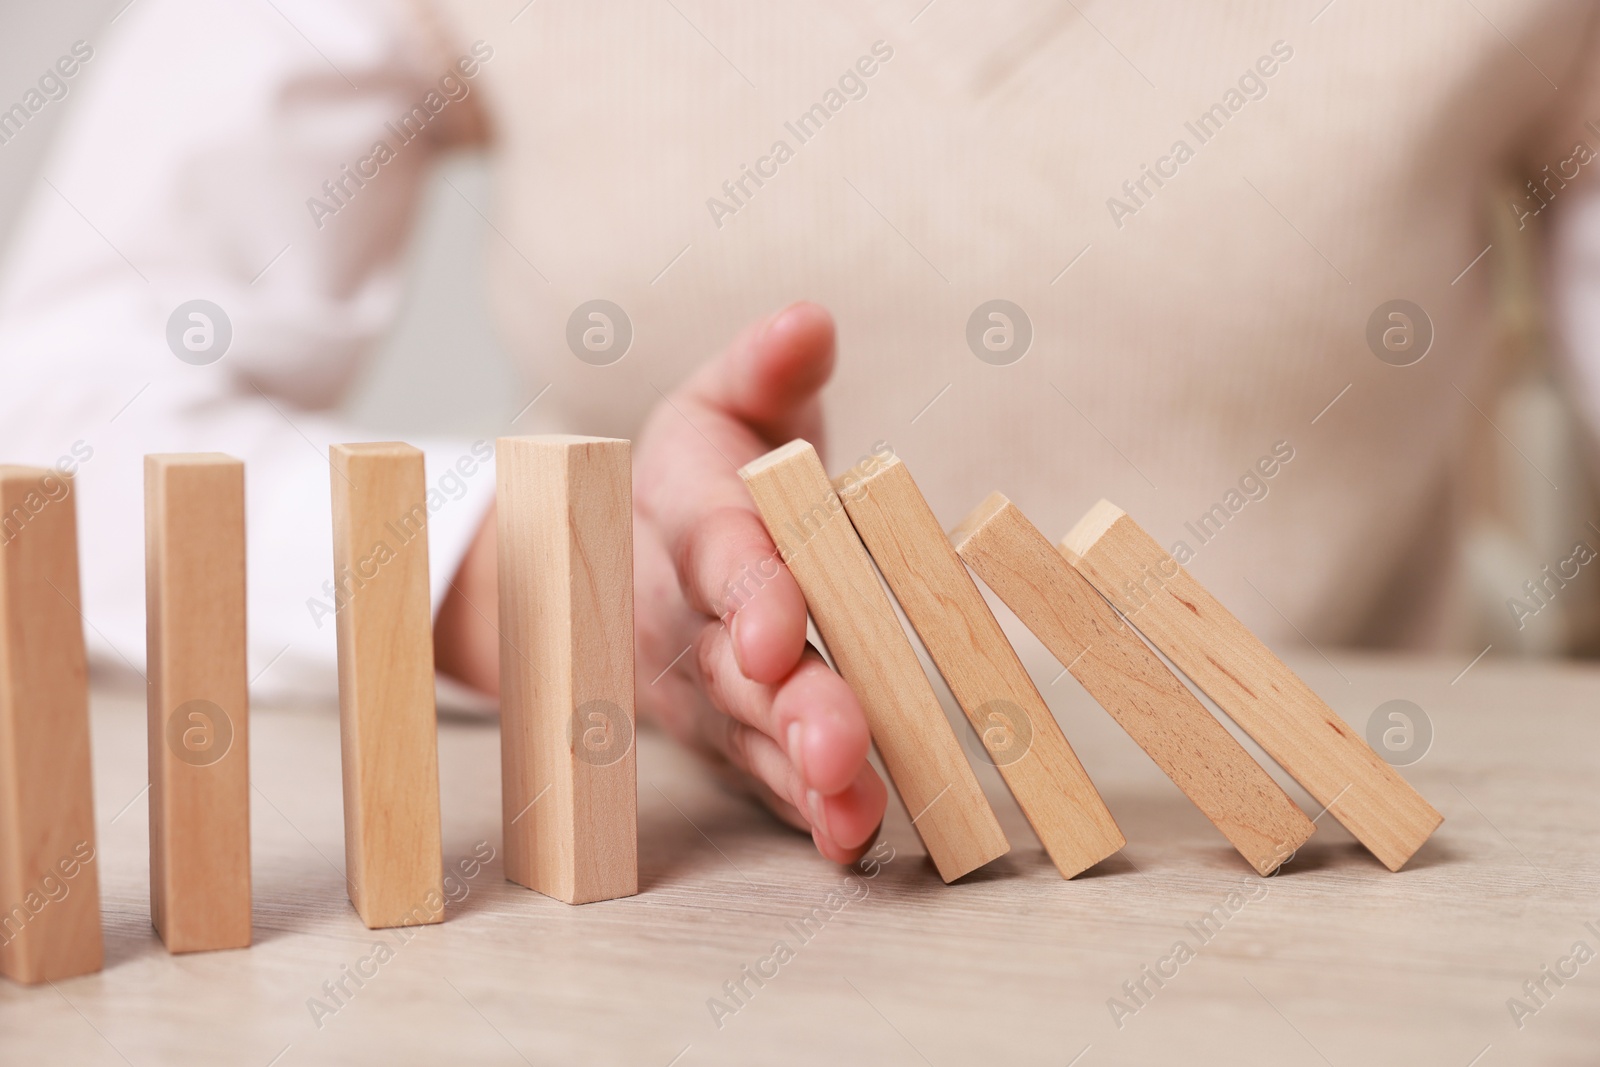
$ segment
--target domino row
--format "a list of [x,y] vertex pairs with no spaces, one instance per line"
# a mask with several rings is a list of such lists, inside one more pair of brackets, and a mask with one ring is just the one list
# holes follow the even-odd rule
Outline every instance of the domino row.
[[[1443,819],[1300,680],[1127,516],[1104,500],[1055,548],[1004,496],[992,494],[947,537],[899,458],[874,454],[833,483],[809,443],[795,440],[740,471],[839,671],[858,696],[883,763],[941,877],[949,883],[1010,849],[873,568],[874,561],[1060,873],[1069,879],[1120,849],[1126,840],[967,571],[975,572],[1207,816],[1259,874],[1271,874],[1309,837],[1315,826],[1133,630],[1161,650],[1390,869],[1398,871]],[[503,828],[507,878],[572,904],[637,893],[630,443],[617,439],[548,436],[503,438],[496,445]],[[219,454],[149,455],[145,458],[152,923],[171,952],[247,947],[251,932],[243,463]],[[369,928],[435,923],[444,917],[423,454],[399,443],[331,447],[347,891]],[[99,970],[102,957],[74,503],[69,481],[54,471],[0,466],[0,796],[0,973],[31,983]],[[52,903],[48,879],[75,878],[74,892]]]

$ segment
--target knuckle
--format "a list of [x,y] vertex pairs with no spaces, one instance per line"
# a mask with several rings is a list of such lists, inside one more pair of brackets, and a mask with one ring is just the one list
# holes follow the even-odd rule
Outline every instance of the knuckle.
[[738,608],[737,583],[750,567],[748,562],[741,567],[737,561],[772,554],[771,542],[760,520],[746,508],[727,505],[709,511],[693,524],[676,547],[674,563],[687,596],[707,611],[722,616]]

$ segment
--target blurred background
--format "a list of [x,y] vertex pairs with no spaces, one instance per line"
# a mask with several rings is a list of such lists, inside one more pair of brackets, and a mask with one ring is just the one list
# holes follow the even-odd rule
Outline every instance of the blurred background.
[[[488,173],[480,154],[462,153],[446,162],[433,177],[411,255],[406,310],[389,340],[378,352],[344,411],[358,422],[380,432],[474,436],[495,433],[504,415],[483,403],[484,397],[499,397],[522,387],[494,333],[486,298],[483,223],[470,206],[446,184],[446,179],[477,203],[488,199]],[[98,37],[97,30],[129,6],[127,0],[61,0],[47,4],[0,0],[0,99],[16,99],[61,52],[64,43]],[[74,102],[71,94],[61,104],[44,109],[28,125],[26,134],[0,146],[0,247],[6,246],[29,199],[40,187],[39,174],[54,132]],[[435,357],[442,350],[451,354],[447,361]]]
[[[1574,530],[1587,530],[1600,549],[1600,533],[1587,523],[1597,514],[1588,472],[1594,449],[1551,369],[1538,279],[1541,259],[1534,228],[1519,231],[1502,205],[1520,192],[1511,181],[1482,205],[1497,251],[1482,267],[1493,274],[1498,376],[1476,399],[1482,414],[1459,456],[1470,516],[1457,562],[1461,602],[1452,615],[1448,643],[1464,655],[1600,655],[1600,582],[1587,567],[1561,596],[1519,629],[1505,597],[1547,564],[1570,556]],[[376,434],[492,436],[504,423],[503,397],[524,388],[490,319],[483,222],[468,201],[490,200],[488,169],[482,155],[460,152],[432,175],[420,225],[410,250],[405,311],[344,406],[344,413]],[[71,40],[96,37],[97,29],[128,7],[127,0],[57,0],[49,4],[0,0],[0,99],[16,98]],[[40,186],[40,170],[56,130],[75,102],[70,97],[33,119],[26,134],[0,147],[0,245],[6,245]]]

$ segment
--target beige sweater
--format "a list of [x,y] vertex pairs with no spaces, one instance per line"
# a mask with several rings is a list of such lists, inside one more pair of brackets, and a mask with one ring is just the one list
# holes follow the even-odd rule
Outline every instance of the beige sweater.
[[[485,83],[498,155],[501,240],[493,246],[498,308],[536,388],[547,381],[569,427],[627,435],[650,404],[748,319],[800,296],[823,302],[838,318],[842,359],[828,399],[830,466],[839,470],[881,438],[905,458],[946,525],[998,488],[1056,537],[1101,496],[1126,508],[1248,623],[1290,641],[1434,643],[1443,631],[1457,539],[1459,452],[1487,427],[1469,400],[1490,387],[1490,201],[1506,174],[1547,183],[1521,214],[1572,191],[1540,167],[1580,169],[1569,157],[1590,112],[1591,20],[1583,5],[1412,3],[1193,5],[1006,0],[999,3],[722,4],[534,6],[504,35],[505,12],[465,3],[450,14],[457,37],[503,40]],[[606,367],[579,362],[562,344],[569,312],[596,297],[623,307],[634,331],[626,357]],[[1433,335],[1421,362],[1375,356],[1368,323],[1392,299],[1422,307]],[[1013,302],[1032,326],[1027,352],[974,353],[1007,340],[1005,319],[968,319],[993,298]],[[1402,346],[1430,328],[1380,314],[1373,335]]]

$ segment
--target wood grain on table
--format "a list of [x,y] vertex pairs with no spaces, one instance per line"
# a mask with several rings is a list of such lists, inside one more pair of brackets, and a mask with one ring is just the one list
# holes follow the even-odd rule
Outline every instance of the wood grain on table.
[[[1507,1003],[1582,941],[1599,950],[1600,668],[1479,661],[1457,681],[1465,659],[1290,656],[1291,665],[1358,731],[1386,700],[1412,700],[1432,721],[1432,750],[1401,772],[1447,819],[1401,873],[1391,874],[1329,817],[1281,874],[1261,880],[1137,746],[1076,687],[1027,633],[1010,629],[1019,651],[1130,840],[1125,850],[1072,882],[1061,880],[991,768],[977,770],[1015,848],[955,885],[943,886],[901,811],[892,805],[874,877],[853,876],[819,858],[808,840],[719,789],[693,758],[648,729],[639,734],[640,895],[573,908],[502,879],[497,727],[493,719],[441,713],[439,746],[448,911],[443,925],[367,931],[344,896],[338,716],[334,702],[255,708],[252,735],[255,945],[246,950],[169,957],[150,927],[143,693],[95,689],[92,712],[98,848],[106,921],[106,970],[30,989],[0,981],[0,1063],[97,1065],[430,1063],[519,1064],[1046,1064],[1427,1065],[1594,1064],[1600,1044],[1600,960],[1584,965],[1517,1027]],[[1274,767],[1274,776],[1311,815],[1318,807]],[[1135,1010],[1123,983],[1153,990]],[[750,993],[735,1005],[726,990],[742,979]],[[1170,973],[1157,988],[1143,969]]]

